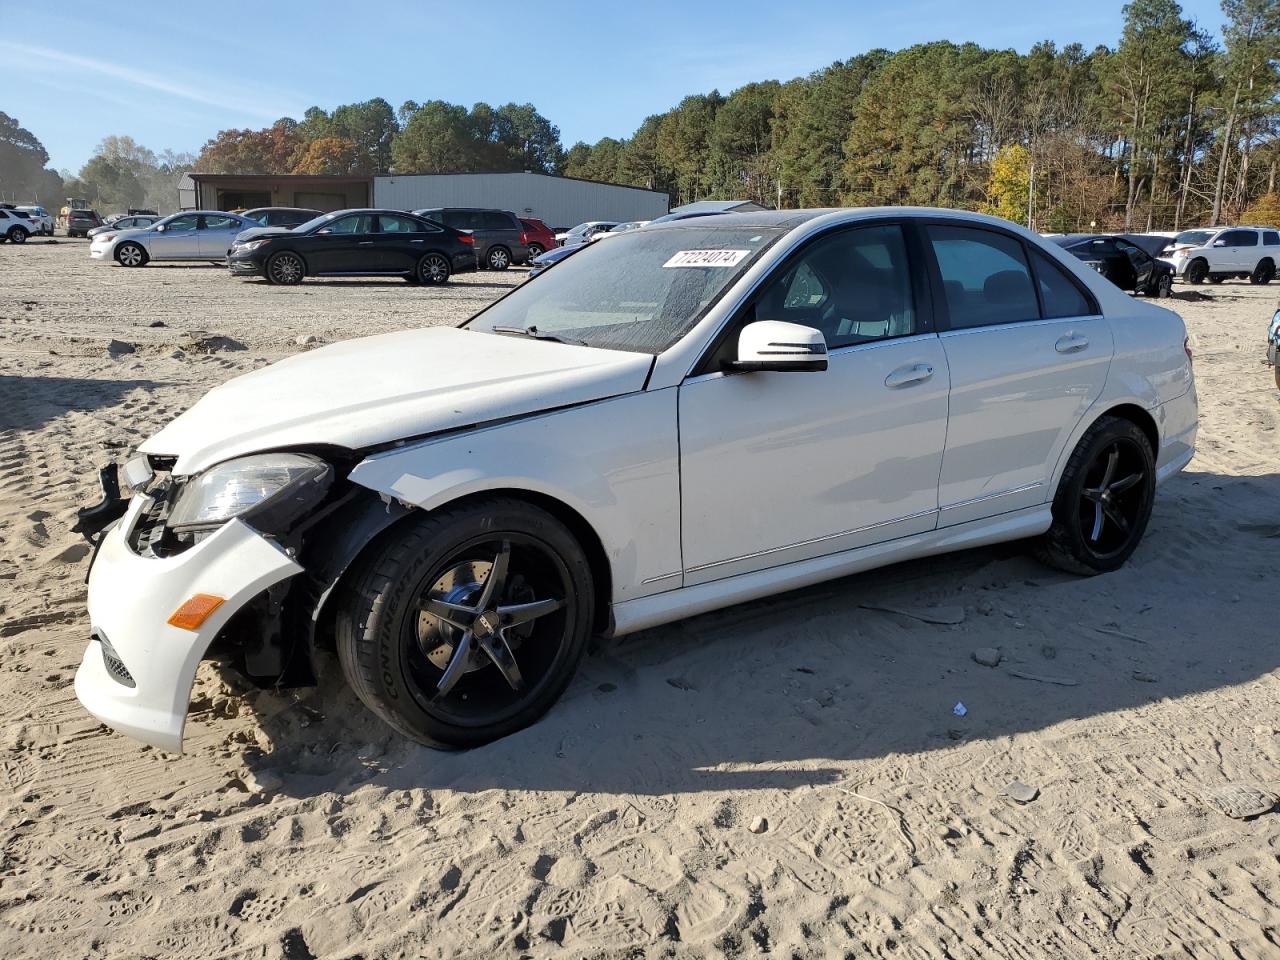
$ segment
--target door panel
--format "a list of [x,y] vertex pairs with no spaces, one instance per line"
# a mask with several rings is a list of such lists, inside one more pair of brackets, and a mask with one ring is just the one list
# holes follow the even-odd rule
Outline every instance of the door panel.
[[928,227],[937,260],[952,329],[939,334],[951,379],[949,423],[939,485],[940,527],[1041,504],[1052,494],[1047,485],[1068,437],[1103,389],[1112,354],[1112,335],[1106,319],[1091,314],[1095,306],[1063,270],[1037,250],[1033,274],[1021,241],[1003,233],[967,227]]
[[[832,355],[827,372],[713,375],[688,382],[680,388],[680,427],[685,585],[690,585],[930,530],[936,525],[937,482],[947,424],[947,364],[937,336],[926,335],[847,348]],[[884,383],[897,371],[919,365],[933,367],[933,377],[894,388]]]
[[376,270],[376,255],[374,251],[373,216],[366,213],[337,218],[312,236],[308,243],[308,266],[311,273],[329,273],[358,272]]
[[201,257],[209,259],[220,259],[225,258],[236,235],[247,227],[239,221],[229,217],[206,216],[202,218],[201,228],[198,232],[198,244]]
[[379,216],[379,231],[374,238],[374,245],[377,252],[377,269],[392,272],[410,273],[415,269],[418,259],[425,250],[427,234],[419,222],[410,218],[384,214]]
[[[920,272],[912,270],[902,226],[887,223],[847,229],[817,239],[766,281],[733,330],[755,320],[783,320],[819,329],[831,349],[826,372],[707,373],[679,387],[683,551],[686,586],[932,530],[936,523],[937,483],[946,434],[948,381],[945,353],[918,309]],[[736,335],[714,354],[716,364],[736,356]]]
[[198,216],[192,215],[177,218],[166,224],[166,230],[162,233],[154,234],[147,243],[151,257],[155,259],[184,259],[199,257],[198,224]]

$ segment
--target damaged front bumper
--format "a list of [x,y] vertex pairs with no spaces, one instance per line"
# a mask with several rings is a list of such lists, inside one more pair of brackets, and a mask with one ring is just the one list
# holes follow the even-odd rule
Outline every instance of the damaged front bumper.
[[[197,666],[215,637],[239,610],[271,586],[304,570],[284,549],[240,520],[232,519],[189,549],[168,557],[142,556],[131,544],[134,529],[155,502],[144,493],[130,500],[121,519],[102,533],[88,578],[88,604],[92,638],[75,678],[75,694],[89,712],[119,732],[168,751],[180,752],[190,693]],[[195,629],[184,629],[169,622],[179,608],[198,594],[220,601]],[[114,503],[104,479],[104,503]]]

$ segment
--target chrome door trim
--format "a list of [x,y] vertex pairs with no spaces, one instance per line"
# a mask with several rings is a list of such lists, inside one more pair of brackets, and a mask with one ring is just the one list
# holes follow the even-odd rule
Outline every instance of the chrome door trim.
[[701,564],[686,568],[684,574],[690,574],[741,561],[759,558],[792,549],[827,542],[852,535],[914,519],[919,519],[936,514],[940,511],[935,508],[831,534],[816,537],[780,546],[765,549],[734,557]]
[[940,512],[986,502],[1000,498],[1034,490],[1043,486],[1043,481],[1036,481],[1010,489],[945,505],[939,508]]
[[1005,323],[996,323],[973,327],[950,329],[938,332],[938,336],[944,339],[973,334],[1002,330],[1035,327],[1059,324],[1081,323],[1102,320],[1106,318],[1101,314],[1090,314],[1070,317],[1037,319]]

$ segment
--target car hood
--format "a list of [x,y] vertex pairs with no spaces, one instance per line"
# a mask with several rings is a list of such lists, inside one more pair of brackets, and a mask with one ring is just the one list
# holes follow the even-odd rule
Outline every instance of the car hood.
[[522,337],[437,327],[354,339],[300,354],[218,386],[140,447],[144,453],[177,457],[173,473],[186,476],[233,457],[287,447],[333,445],[354,450],[638,391],[643,387],[653,360],[649,355],[592,348]]

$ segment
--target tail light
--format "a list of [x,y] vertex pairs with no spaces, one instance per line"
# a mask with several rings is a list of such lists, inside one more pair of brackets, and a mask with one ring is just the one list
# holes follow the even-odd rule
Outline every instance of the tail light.
[[526,231],[521,231],[519,238],[519,243],[522,245],[527,245],[529,241],[528,236]]
[[470,234],[462,233],[458,235],[458,240],[465,245],[474,245],[474,238]]
[[1193,362],[1193,352],[1190,344],[1189,335],[1184,338],[1184,350],[1189,362]]

